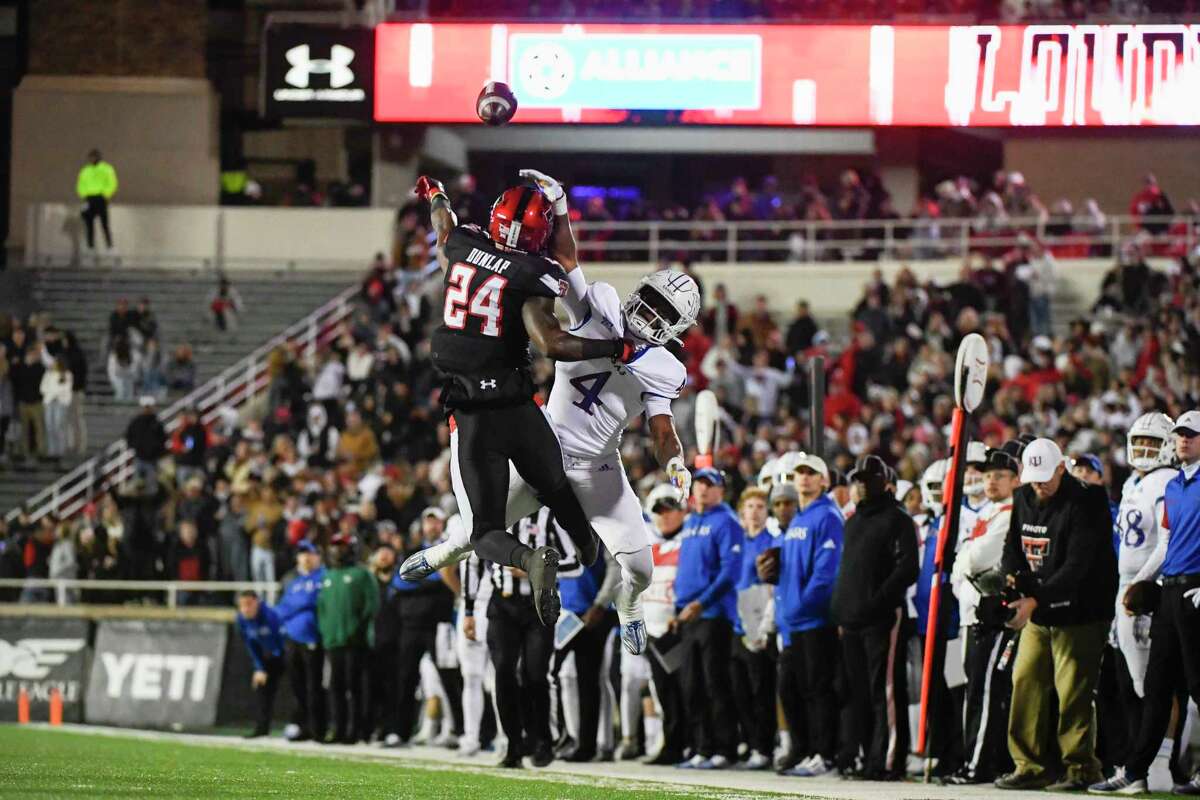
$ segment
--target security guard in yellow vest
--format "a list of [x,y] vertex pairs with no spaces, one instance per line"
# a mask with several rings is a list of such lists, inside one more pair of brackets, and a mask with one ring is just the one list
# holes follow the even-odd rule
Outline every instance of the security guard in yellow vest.
[[82,217],[85,225],[87,249],[94,249],[94,221],[99,217],[108,249],[112,249],[113,244],[108,218],[108,203],[118,189],[118,182],[116,172],[112,165],[102,159],[100,151],[93,148],[88,155],[88,162],[79,172],[76,189],[78,195],[83,202]]

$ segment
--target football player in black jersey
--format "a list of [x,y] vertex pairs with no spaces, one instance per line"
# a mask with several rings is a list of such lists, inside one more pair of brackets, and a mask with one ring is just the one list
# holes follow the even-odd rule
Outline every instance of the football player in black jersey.
[[442,402],[452,429],[451,474],[461,513],[478,557],[528,572],[536,609],[543,624],[553,625],[558,618],[557,569],[559,553],[549,546],[531,550],[506,532],[505,517],[509,484],[509,461],[569,534],[585,564],[592,564],[598,555],[598,541],[564,474],[562,451],[545,415],[535,402],[529,348],[531,336],[546,357],[569,361],[605,357],[626,361],[633,353],[633,345],[620,339],[606,341],[575,337],[562,330],[554,313],[554,298],[566,295],[568,278],[559,264],[543,254],[554,225],[553,204],[536,186],[508,188],[493,204],[487,231],[475,225],[459,225],[441,183],[422,175],[414,192],[429,204],[431,220],[437,236],[437,260],[444,273],[443,322],[432,335],[432,362],[444,378]]

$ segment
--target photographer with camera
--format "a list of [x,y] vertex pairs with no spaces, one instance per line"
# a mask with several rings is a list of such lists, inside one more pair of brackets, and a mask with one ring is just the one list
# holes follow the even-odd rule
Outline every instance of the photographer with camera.
[[[998,789],[1082,790],[1100,779],[1101,765],[1095,754],[1094,694],[1099,674],[1101,654],[1112,622],[1117,583],[1116,556],[1112,547],[1111,520],[1107,499],[1102,487],[1087,485],[1067,474],[1063,456],[1056,442],[1045,438],[1033,440],[1022,453],[1022,486],[1016,490],[1002,563],[1008,589],[1006,603],[1013,614],[1007,626],[1021,633],[1013,673],[1013,689],[1008,742],[1016,770],[995,782]],[[1044,739],[1044,729],[1053,712],[1048,706],[1055,694],[1058,699],[1057,739],[1063,773],[1057,775],[1052,743]]]

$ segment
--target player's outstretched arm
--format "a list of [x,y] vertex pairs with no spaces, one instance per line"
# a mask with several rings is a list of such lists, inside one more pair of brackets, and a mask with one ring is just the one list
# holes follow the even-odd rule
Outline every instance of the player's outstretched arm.
[[523,302],[522,317],[531,340],[540,352],[552,359],[560,361],[578,361],[596,358],[611,358],[626,362],[634,355],[634,345],[622,339],[598,339],[584,338],[572,335],[563,330],[554,312],[553,299],[544,297],[532,297]]
[[448,265],[448,260],[444,252],[444,246],[453,228],[457,226],[457,218],[450,206],[449,199],[441,182],[424,175],[418,179],[414,192],[419,198],[429,204],[431,222],[437,237],[437,264],[444,270]]
[[564,189],[559,181],[539,171],[531,169],[523,169],[518,172],[521,177],[534,183],[553,205],[555,217],[554,231],[551,240],[548,255],[560,263],[568,275],[578,267],[577,248],[569,217],[569,208]]

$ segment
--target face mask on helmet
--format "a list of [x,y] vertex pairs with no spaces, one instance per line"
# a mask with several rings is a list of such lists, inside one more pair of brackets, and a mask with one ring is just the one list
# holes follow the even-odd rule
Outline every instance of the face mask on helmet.
[[1129,466],[1143,472],[1148,472],[1163,466],[1171,466],[1174,456],[1171,430],[1174,424],[1170,417],[1159,412],[1150,412],[1139,417],[1132,425],[1127,435],[1126,444],[1126,459]]
[[643,278],[624,303],[623,310],[627,332],[646,342],[656,345],[664,345],[684,333],[694,322],[699,309],[699,294],[694,280],[685,274],[671,270],[662,270]]
[[923,505],[935,515],[943,513],[943,487],[946,476],[948,465],[944,459],[930,465],[922,476],[920,484]]
[[977,498],[983,495],[985,488],[985,484],[984,473],[972,465],[965,468],[964,476],[963,489],[964,494],[970,498]]

